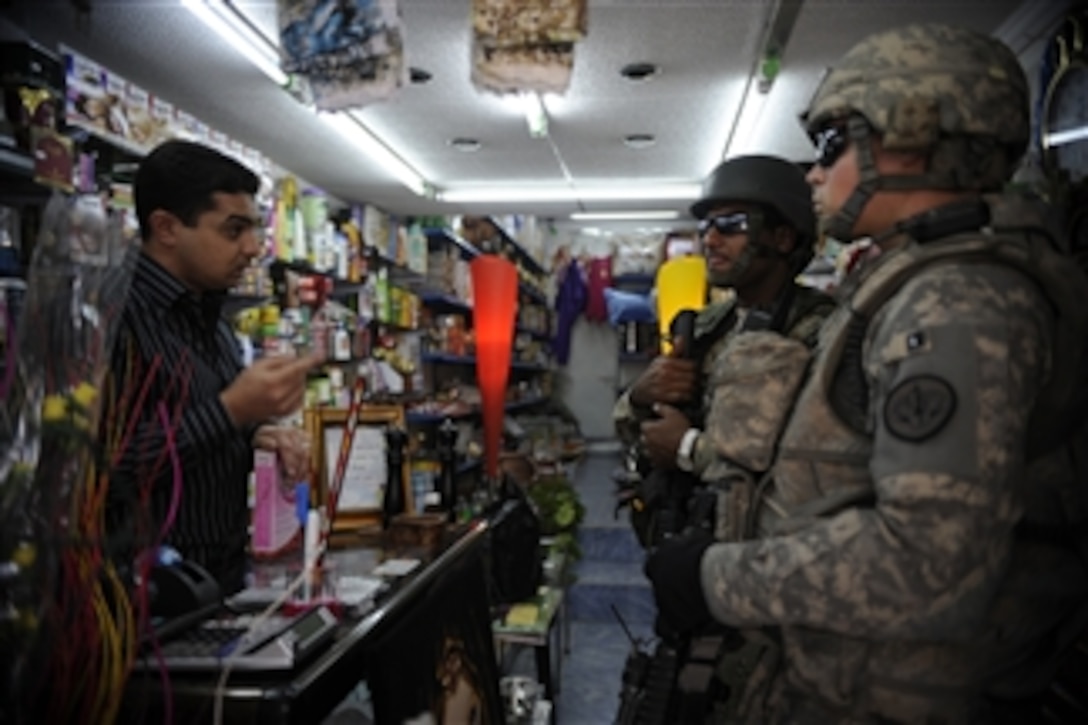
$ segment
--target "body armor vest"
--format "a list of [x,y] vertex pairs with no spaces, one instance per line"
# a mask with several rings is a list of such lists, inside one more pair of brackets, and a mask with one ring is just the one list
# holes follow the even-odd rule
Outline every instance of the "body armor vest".
[[[776,466],[762,480],[746,526],[747,536],[761,538],[786,535],[805,529],[813,520],[876,502],[872,472],[874,416],[865,390],[861,395],[849,381],[865,381],[860,359],[871,320],[908,279],[933,265],[979,262],[1008,264],[1031,278],[1050,301],[1054,315],[1052,362],[1047,379],[1038,394],[1030,422],[1024,497],[1024,521],[1051,532],[1084,522],[1086,480],[1077,468],[1074,435],[1087,438],[1082,397],[1086,379],[1084,358],[1088,337],[1087,283],[1074,264],[1028,235],[963,230],[929,240],[914,238],[859,273],[841,305],[823,327],[814,362],[780,442]],[[791,722],[847,721],[863,712],[922,720],[938,712],[956,722],[987,717],[977,709],[986,696],[1015,699],[1043,687],[1061,650],[1084,624],[1075,612],[1085,593],[1085,572],[1067,543],[1056,549],[1052,541],[1018,536],[1005,577],[991,605],[990,631],[1004,633],[996,640],[975,641],[970,638],[924,641],[855,638],[801,628],[783,627],[784,648],[792,672],[837,672],[834,691],[820,691],[818,699],[785,695],[791,679],[780,672],[770,688],[776,701],[791,701]],[[980,676],[979,656],[1004,675]],[[1054,595],[1041,601],[1040,586]],[[923,662],[932,663],[932,671],[916,667]]]
[[[1066,257],[1049,248],[1044,240],[1022,230],[1010,235],[987,230],[962,233],[941,240],[910,240],[907,245],[881,258],[857,279],[848,304],[840,306],[822,329],[816,361],[781,440],[773,480],[764,480],[759,509],[748,528],[749,535],[783,534],[804,527],[810,517],[828,515],[847,506],[873,498],[869,467],[872,425],[860,358],[866,330],[874,315],[907,280],[932,265],[977,261],[1009,264],[1034,280],[1053,305],[1056,315],[1052,369],[1033,410],[1027,458],[1032,462],[1067,442],[1084,420],[1088,357],[1088,311],[1083,274]],[[1077,490],[1064,495],[1084,502],[1088,494]]]

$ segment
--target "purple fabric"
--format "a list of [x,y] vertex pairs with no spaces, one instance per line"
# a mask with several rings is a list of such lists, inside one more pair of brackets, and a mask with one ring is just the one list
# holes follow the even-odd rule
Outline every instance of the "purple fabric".
[[556,331],[553,341],[552,350],[558,365],[565,365],[569,362],[572,330],[577,319],[585,309],[588,296],[588,289],[584,273],[577,261],[571,261],[559,273],[560,278],[555,301],[555,308],[557,312]]

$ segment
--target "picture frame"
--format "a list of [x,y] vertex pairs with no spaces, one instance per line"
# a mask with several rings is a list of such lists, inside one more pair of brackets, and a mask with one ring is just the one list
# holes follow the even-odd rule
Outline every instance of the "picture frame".
[[[387,457],[386,431],[391,427],[407,428],[403,406],[364,404],[358,410],[358,423],[342,486],[336,505],[336,512],[331,511],[330,487],[334,476],[342,438],[347,426],[349,410],[340,408],[319,408],[306,410],[304,424],[311,437],[311,469],[314,473],[313,498],[316,505],[325,508],[326,516],[332,516],[331,533],[355,532],[381,525],[383,489],[389,476]],[[396,481],[403,493],[406,511],[414,511],[414,503],[411,495],[409,458],[406,450],[400,471],[395,472]]]

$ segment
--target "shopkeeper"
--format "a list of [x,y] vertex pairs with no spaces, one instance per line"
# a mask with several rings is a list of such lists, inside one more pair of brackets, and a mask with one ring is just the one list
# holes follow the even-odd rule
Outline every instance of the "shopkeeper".
[[303,401],[307,370],[322,362],[320,356],[263,358],[243,370],[237,342],[222,313],[223,298],[262,249],[262,224],[255,198],[260,179],[244,166],[205,145],[171,140],[156,147],[140,164],[133,188],[142,244],[114,349],[109,398],[111,409],[103,417],[113,468],[107,533],[113,554],[124,564],[157,543],[169,543],[187,559],[202,565],[217,579],[225,595],[244,586],[248,518],[247,481],[255,447],[277,452],[288,480],[297,480],[308,473],[309,447],[302,431],[266,423],[297,410]]

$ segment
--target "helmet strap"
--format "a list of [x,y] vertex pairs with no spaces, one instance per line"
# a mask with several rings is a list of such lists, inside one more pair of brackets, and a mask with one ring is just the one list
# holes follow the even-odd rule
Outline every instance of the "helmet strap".
[[861,116],[851,115],[847,122],[847,133],[855,148],[860,181],[841,208],[828,222],[825,230],[830,236],[841,239],[855,239],[853,228],[865,206],[874,194],[879,191],[941,190],[957,190],[963,188],[961,184],[949,174],[929,173],[910,175],[880,175],[877,170],[871,142],[873,132]]
[[871,141],[872,137],[869,125],[861,116],[851,115],[847,120],[847,133],[856,150],[855,154],[859,173],[859,181],[840,209],[829,219],[825,231],[833,237],[850,241],[855,238],[853,229],[864,208],[875,192],[881,188],[881,178],[876,168]]

